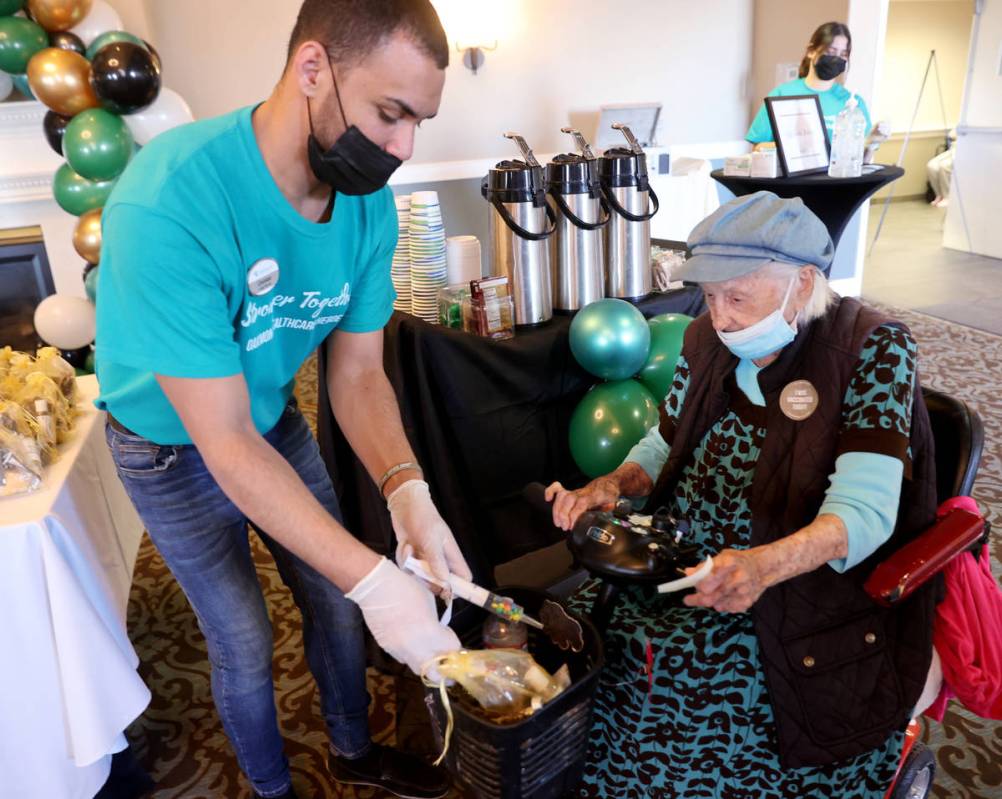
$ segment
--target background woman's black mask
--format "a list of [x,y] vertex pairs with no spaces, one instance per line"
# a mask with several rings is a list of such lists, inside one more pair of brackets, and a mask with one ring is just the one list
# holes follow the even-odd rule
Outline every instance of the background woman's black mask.
[[373,193],[386,185],[391,175],[403,163],[400,159],[385,151],[367,137],[354,125],[348,126],[329,56],[328,63],[331,73],[338,105],[346,130],[326,152],[315,136],[309,98],[307,98],[310,129],[307,145],[309,163],[317,179],[329,185],[338,193],[346,195],[364,195]]
[[819,57],[815,63],[815,74],[822,80],[831,80],[839,76],[845,71],[847,64],[846,59],[837,56],[825,54]]

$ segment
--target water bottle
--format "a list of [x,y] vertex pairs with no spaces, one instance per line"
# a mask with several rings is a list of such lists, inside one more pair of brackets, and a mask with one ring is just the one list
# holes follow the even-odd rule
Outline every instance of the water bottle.
[[833,128],[830,163],[828,172],[829,176],[839,178],[860,176],[862,172],[866,130],[866,119],[858,104],[857,98],[854,94],[847,102],[845,107],[836,117]]

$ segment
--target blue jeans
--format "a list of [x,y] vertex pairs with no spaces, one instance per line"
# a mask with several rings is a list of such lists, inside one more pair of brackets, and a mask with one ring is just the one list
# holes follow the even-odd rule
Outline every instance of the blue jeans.
[[[189,600],[207,643],[214,701],[241,768],[261,797],[280,795],[292,785],[277,721],[272,674],[273,633],[250,551],[247,517],[222,492],[194,446],[160,446],[137,435],[127,434],[108,424],[105,435],[120,477],[149,534]],[[370,747],[363,625],[360,610],[329,581],[263,531],[258,531],[302,613],[306,658],[319,688],[323,714],[334,751],[349,757],[362,756]],[[337,499],[313,435],[293,402],[264,439],[287,460],[321,504],[340,521]],[[269,486],[263,482],[259,489],[267,493]]]

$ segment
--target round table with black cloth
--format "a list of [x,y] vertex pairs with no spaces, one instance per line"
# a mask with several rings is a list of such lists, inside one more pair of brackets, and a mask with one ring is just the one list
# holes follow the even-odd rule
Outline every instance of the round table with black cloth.
[[[436,505],[454,533],[478,583],[492,586],[494,566],[555,542],[555,530],[532,513],[520,494],[527,483],[557,480],[576,488],[588,480],[575,465],[569,450],[568,429],[571,414],[585,392],[598,380],[576,364],[568,345],[569,316],[558,316],[543,326],[518,331],[514,339],[495,342],[457,330],[428,324],[412,315],[395,312],[384,332],[384,367],[398,397],[405,430],[431,488]],[[321,451],[339,495],[346,528],[374,549],[385,554],[392,553],[393,533],[386,504],[334,420],[327,397],[323,347],[319,354],[318,437]],[[697,316],[705,307],[700,289],[688,287],[663,294],[654,294],[637,304],[646,317],[672,312]]]
[[[818,216],[827,228],[836,248],[847,223],[864,201],[886,185],[901,177],[905,173],[901,167],[887,165],[866,165],[861,176],[853,178],[831,178],[825,172],[798,176],[773,178],[725,176],[720,168],[710,173],[712,177],[736,195],[741,196],[764,190],[785,198],[800,197],[806,206]],[[864,170],[872,166],[880,167],[869,172]]]

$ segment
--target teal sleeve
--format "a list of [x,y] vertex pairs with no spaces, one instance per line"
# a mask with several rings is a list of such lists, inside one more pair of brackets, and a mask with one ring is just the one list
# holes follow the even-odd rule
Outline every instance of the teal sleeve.
[[774,136],[765,103],[763,102],[755,116],[745,136],[746,141],[755,144],[774,140]]
[[393,304],[396,297],[391,278],[391,265],[398,238],[398,220],[392,191],[387,187],[381,191],[368,211],[372,213],[372,226],[375,232],[369,249],[371,256],[356,276],[348,309],[338,325],[338,330],[355,333],[362,333],[380,330],[385,326],[393,312]]
[[668,459],[669,449],[661,434],[658,426],[653,426],[646,434],[629,452],[624,462],[630,462],[635,463],[641,467],[653,482],[657,481],[661,471]]
[[761,370],[751,359],[741,358],[738,364],[735,375],[738,386],[752,404],[759,407],[764,407],[766,403],[758,381],[758,375]]
[[848,537],[848,557],[828,561],[830,567],[841,573],[857,565],[868,557],[889,539],[895,525],[903,476],[903,462],[895,457],[865,452],[847,452],[837,457],[834,474],[830,478],[831,483],[819,512],[838,516],[845,525]]
[[98,360],[109,360],[137,370],[176,377],[202,378],[231,376],[242,372],[239,345],[235,338],[233,320],[222,270],[207,249],[182,225],[146,207],[118,203],[107,210],[102,222],[103,238],[97,320],[96,352]]
[[910,470],[909,443],[917,351],[914,340],[905,329],[887,324],[876,328],[865,341],[843,400],[843,421],[834,475],[819,513],[832,513],[842,519],[848,532],[848,554],[846,558],[828,561],[832,568],[841,572],[862,562],[890,537],[895,525],[903,476]]

